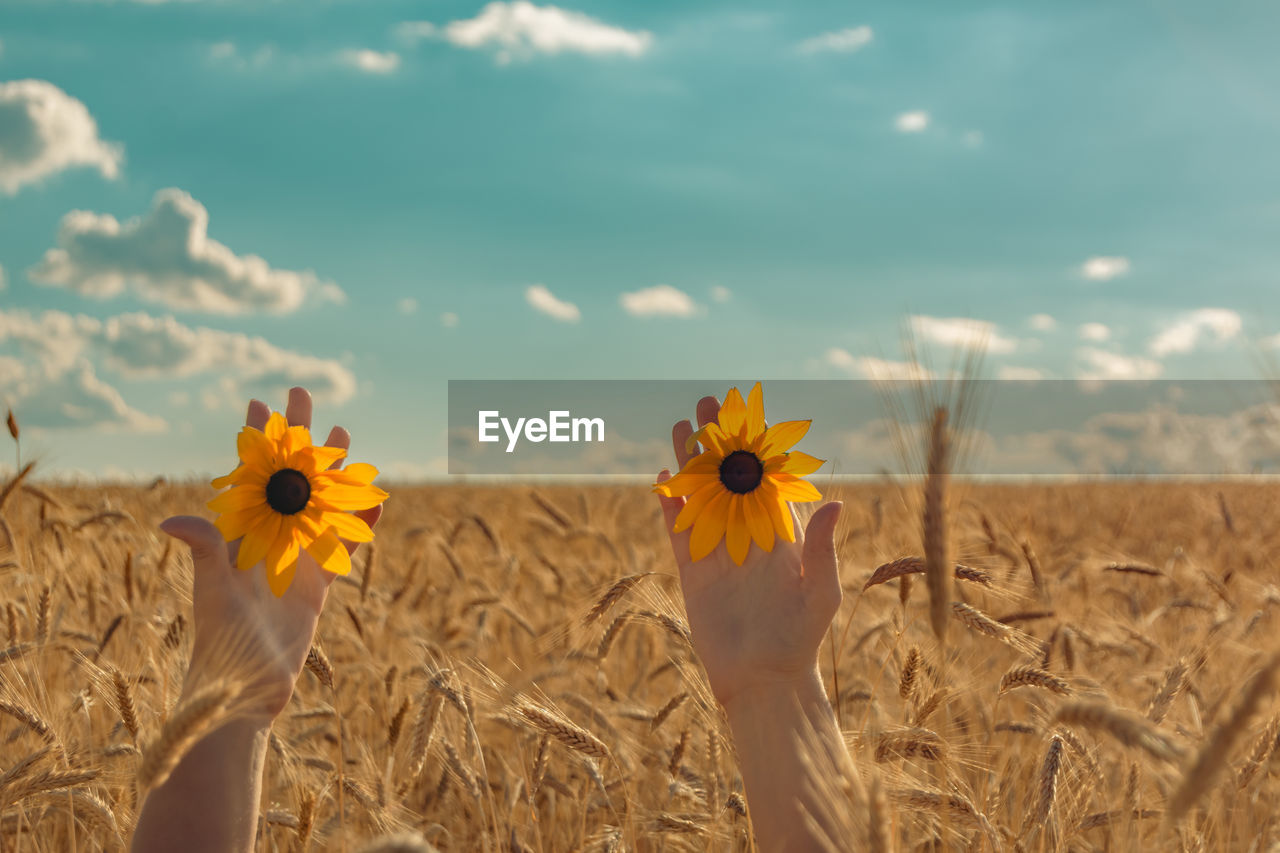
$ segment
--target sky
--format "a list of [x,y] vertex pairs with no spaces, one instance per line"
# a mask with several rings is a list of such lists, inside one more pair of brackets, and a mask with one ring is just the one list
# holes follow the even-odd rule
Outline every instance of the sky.
[[353,432],[353,455],[403,479],[445,471],[448,379],[876,378],[903,374],[906,333],[945,362],[952,348],[984,339],[989,378],[1257,378],[1280,339],[1280,157],[1280,58],[1273,49],[1280,7],[1270,2],[879,3],[625,2],[534,3],[374,0],[6,0],[0,16],[0,398],[23,424],[23,451],[49,475],[176,478],[223,471],[250,395],[280,406],[291,384],[313,388],[319,428],[340,422]]

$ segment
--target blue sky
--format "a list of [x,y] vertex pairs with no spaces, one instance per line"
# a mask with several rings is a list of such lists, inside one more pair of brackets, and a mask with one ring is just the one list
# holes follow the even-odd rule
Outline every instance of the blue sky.
[[897,372],[904,325],[939,354],[979,332],[989,339],[988,376],[1253,378],[1280,325],[1275,299],[1280,261],[1280,65],[1272,41],[1280,11],[1273,3],[673,3],[303,2],[15,0],[0,15],[0,395],[25,424],[28,447],[51,471],[174,476],[221,469],[245,399],[303,381],[319,389],[318,420],[349,425],[357,455],[404,477],[444,470],[447,378],[862,377]]

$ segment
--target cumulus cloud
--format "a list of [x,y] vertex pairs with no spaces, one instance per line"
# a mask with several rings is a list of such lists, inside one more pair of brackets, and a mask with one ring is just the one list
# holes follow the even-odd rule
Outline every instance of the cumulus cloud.
[[435,37],[440,30],[433,22],[425,21],[406,21],[397,25],[394,30],[396,37],[405,42],[412,44],[422,40]]
[[242,52],[239,46],[231,41],[221,41],[212,44],[208,47],[207,56],[212,63],[222,66],[227,66],[241,71],[264,68],[276,58],[276,47],[271,44],[262,44],[249,53]]
[[943,346],[961,349],[981,348],[990,354],[1005,354],[1013,352],[1017,346],[1016,341],[999,334],[995,325],[991,322],[968,318],[939,318],[921,315],[911,316],[911,324],[914,332],[923,339]]
[[712,300],[718,303],[725,303],[731,300],[732,296],[732,292],[728,288],[721,285],[714,285],[710,291]]
[[1130,270],[1130,262],[1128,258],[1117,256],[1095,256],[1087,259],[1080,267],[1080,272],[1083,277],[1092,281],[1108,281],[1126,275]]
[[397,313],[408,315],[414,314],[419,309],[418,301],[414,298],[410,297],[406,297],[399,300],[396,305]]
[[528,304],[536,310],[562,322],[579,322],[582,313],[575,304],[561,300],[554,296],[548,288],[541,284],[536,284],[527,288],[525,294]]
[[23,311],[0,311],[0,394],[23,413],[23,422],[42,427],[104,426],[151,432],[165,427],[164,421],[130,407],[116,388],[98,376],[99,370],[124,380],[137,381],[209,377],[214,381],[201,392],[206,405],[239,404],[248,396],[279,397],[295,385],[306,385],[317,398],[337,404],[351,399],[357,387],[354,375],[339,362],[281,348],[263,338],[213,329],[186,326],[175,319],[134,312],[104,319],[55,311],[34,314]]
[[445,312],[440,315],[440,322],[443,327],[448,328],[453,328],[459,326],[460,318],[455,312]]
[[1236,311],[1219,308],[1203,308],[1184,314],[1154,337],[1149,344],[1149,351],[1158,358],[1171,354],[1189,352],[1196,348],[1208,337],[1218,342],[1224,342],[1235,337],[1242,330],[1242,318]]
[[1078,373],[1078,378],[1088,380],[1139,379],[1154,379],[1162,373],[1163,367],[1159,362],[1138,356],[1127,356],[1091,347],[1085,347],[1078,350],[1078,356],[1084,363],[1084,367]]
[[698,313],[700,308],[688,294],[666,284],[661,284],[652,287],[621,294],[620,303],[627,313],[637,317],[660,316],[691,317]]
[[344,64],[366,73],[375,74],[389,74],[397,70],[400,64],[400,56],[394,52],[381,52],[369,49],[348,49],[339,52],[339,60]]
[[[632,31],[607,24],[584,14],[551,6],[538,6],[525,0],[513,2],[489,2],[475,18],[453,21],[442,28],[443,37],[456,46],[471,49],[498,48],[500,61],[528,57],[537,54],[557,54],[567,52],[598,56],[613,54],[637,57],[645,53],[652,44],[652,34],[646,31]],[[416,35],[430,33],[418,22],[410,32]]]
[[1056,328],[1057,322],[1051,315],[1041,313],[1030,316],[1028,323],[1033,330],[1045,332],[1050,331]]
[[1094,322],[1090,322],[1081,325],[1078,330],[1078,334],[1081,339],[1096,342],[1102,342],[1108,340],[1111,335],[1111,329],[1102,323]]
[[257,255],[236,255],[231,249],[208,236],[208,211],[184,191],[170,188],[156,193],[151,210],[143,217],[121,222],[110,215],[75,210],[63,217],[58,236],[58,247],[48,250],[40,264],[30,270],[31,279],[42,284],[65,287],[81,295],[105,300],[130,291],[141,299],[174,309],[233,315],[259,311],[284,314],[296,310],[307,301],[344,301],[338,285],[320,280],[313,272],[275,269]]
[[797,45],[797,50],[804,54],[812,54],[826,52],[853,52],[859,50],[869,44],[873,38],[873,32],[870,26],[864,25],[825,33],[804,40]]
[[1044,378],[1043,372],[1038,369],[1025,367],[1007,366],[1002,366],[997,372],[997,378],[1003,380],[1026,381],[1038,380]]
[[917,110],[900,113],[895,120],[895,129],[903,133],[916,133],[924,131],[930,123],[930,116],[927,111]]
[[38,183],[51,175],[76,167],[96,168],[106,179],[116,179],[123,159],[123,146],[101,140],[97,123],[83,103],[47,81],[28,79],[0,84],[0,191],[12,195],[25,186]]
[[933,378],[933,373],[919,364],[912,362],[891,361],[873,357],[858,357],[841,348],[833,348],[826,350],[825,360],[828,364],[856,377],[883,381],[906,380],[921,380]]

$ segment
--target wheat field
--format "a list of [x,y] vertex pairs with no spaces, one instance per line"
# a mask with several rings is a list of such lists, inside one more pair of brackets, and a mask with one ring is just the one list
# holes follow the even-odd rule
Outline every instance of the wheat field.
[[[825,490],[847,504],[837,539],[845,599],[820,661],[860,778],[830,782],[845,837],[832,841],[835,850],[1278,850],[1276,754],[1280,716],[1272,689],[1277,605],[1272,487],[1262,483],[1099,482],[1058,485],[953,484],[946,509],[954,577],[945,648],[936,642],[922,565],[920,483],[886,480]],[[728,732],[691,649],[672,559],[656,501],[643,487],[451,486],[394,488],[375,542],[332,589],[311,658],[270,740],[258,844],[259,850],[751,851],[750,819]],[[0,498],[0,595],[4,609],[0,655],[0,850],[115,850],[127,845],[138,810],[139,779],[176,760],[172,719],[190,646],[190,557],[155,529],[167,514],[200,512],[211,491],[202,485],[58,486],[10,482]]]

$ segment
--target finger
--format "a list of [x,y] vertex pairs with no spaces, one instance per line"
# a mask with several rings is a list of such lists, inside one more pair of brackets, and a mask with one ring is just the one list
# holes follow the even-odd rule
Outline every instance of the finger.
[[[370,528],[374,527],[382,515],[383,509],[383,505],[378,505],[369,509],[357,511],[354,515],[365,522]],[[354,554],[360,544],[346,541],[348,540],[342,540],[347,549],[350,554]],[[332,574],[327,572],[325,574]]]
[[688,439],[693,436],[693,429],[688,419],[680,421],[673,426],[672,433],[672,441],[678,467],[682,469],[695,454],[687,449]]
[[222,535],[215,526],[203,518],[188,516],[175,516],[164,520],[160,525],[160,529],[168,535],[186,543],[190,549],[197,576],[214,571],[223,571],[228,564],[226,545]]
[[[331,430],[325,443],[326,446],[345,449],[350,449],[350,434],[345,428],[338,426],[334,426]],[[329,469],[336,469],[342,467],[342,460],[338,460],[331,465]]]
[[806,595],[813,596],[830,608],[831,615],[838,608],[842,595],[838,572],[838,564],[835,545],[835,531],[842,509],[842,502],[832,501],[825,504],[814,513],[806,527],[802,556],[803,581]]
[[312,401],[311,396],[305,388],[295,387],[289,390],[286,419],[290,426],[302,426],[310,429],[312,417]]
[[[677,533],[673,532],[676,519],[687,501],[682,497],[669,497],[659,494],[658,498],[663,512],[665,526],[681,578],[683,584],[685,571],[690,562],[689,540],[690,534],[688,530]],[[660,483],[670,479],[672,475],[669,470],[663,469],[659,474],[656,481]]]
[[720,404],[714,396],[708,396],[699,400],[697,407],[697,412],[698,422],[700,427],[705,426],[709,423],[716,421],[720,408]]
[[261,401],[252,399],[249,403],[246,415],[246,425],[260,431],[264,429],[271,413],[269,407]]

